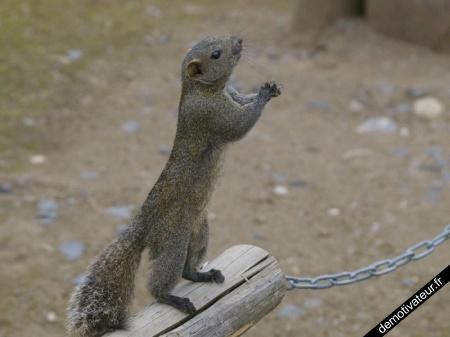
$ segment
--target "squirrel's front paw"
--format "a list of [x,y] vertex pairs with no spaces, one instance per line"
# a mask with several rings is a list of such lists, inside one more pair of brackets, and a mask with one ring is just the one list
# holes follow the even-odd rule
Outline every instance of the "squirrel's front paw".
[[275,82],[266,82],[260,89],[259,94],[264,97],[270,99],[270,98],[279,96],[281,93],[281,92],[278,86]]

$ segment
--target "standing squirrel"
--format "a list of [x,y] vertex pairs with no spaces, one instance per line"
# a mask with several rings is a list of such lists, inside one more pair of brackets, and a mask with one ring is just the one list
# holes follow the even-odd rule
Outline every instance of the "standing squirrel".
[[264,107],[273,98],[281,93],[276,83],[265,83],[256,94],[242,95],[226,84],[240,58],[243,46],[241,38],[233,36],[222,38],[207,38],[194,45],[188,52],[182,64],[182,91],[179,106],[177,129],[172,151],[165,167],[138,214],[124,232],[99,255],[90,266],[85,280],[77,287],[69,303],[67,328],[69,337],[98,337],[110,331],[127,328],[128,309],[133,293],[135,276],[143,250],[148,247],[152,265],[148,286],[150,292],[158,302],[172,306],[187,314],[193,314],[196,309],[189,299],[171,295],[171,291],[181,277],[194,282],[225,282],[222,273],[214,269],[204,272],[196,271],[206,252],[208,239],[207,205],[220,169],[221,159],[227,144],[240,139],[255,125]]

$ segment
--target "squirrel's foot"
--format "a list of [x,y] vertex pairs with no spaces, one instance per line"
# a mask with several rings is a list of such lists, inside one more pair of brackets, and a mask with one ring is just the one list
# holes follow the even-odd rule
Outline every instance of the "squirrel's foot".
[[281,93],[281,92],[278,85],[274,82],[267,82],[262,86],[261,87],[259,93],[259,95],[266,98],[267,99],[271,99],[271,98],[279,96]]
[[160,303],[169,305],[186,314],[191,315],[189,314],[193,314],[197,311],[195,307],[189,299],[189,298],[180,297],[172,295],[168,295],[166,296],[157,298],[157,301]]
[[212,269],[207,273],[210,273],[211,277],[211,281],[215,282],[216,283],[222,283],[226,280],[225,279],[223,275],[220,270]]
[[223,283],[225,279],[223,275],[220,270],[212,269],[206,272],[199,272],[195,271],[195,272],[184,273],[183,276],[186,279],[195,282],[208,282]]

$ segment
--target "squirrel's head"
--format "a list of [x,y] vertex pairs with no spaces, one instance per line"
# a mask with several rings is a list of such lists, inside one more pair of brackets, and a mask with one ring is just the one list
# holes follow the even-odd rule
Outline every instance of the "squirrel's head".
[[188,52],[184,59],[182,66],[182,78],[184,83],[188,82],[192,85],[198,85],[222,88],[229,78],[235,66],[238,62],[240,58],[242,49],[242,38],[234,36],[230,37],[208,37],[195,44]]

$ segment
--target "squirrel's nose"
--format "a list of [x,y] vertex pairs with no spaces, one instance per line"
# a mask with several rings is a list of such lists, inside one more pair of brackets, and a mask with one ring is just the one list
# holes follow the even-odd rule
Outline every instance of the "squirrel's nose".
[[232,51],[233,55],[241,54],[239,53],[242,51],[242,47],[243,39],[239,37],[240,38],[234,38],[233,40],[233,44]]

